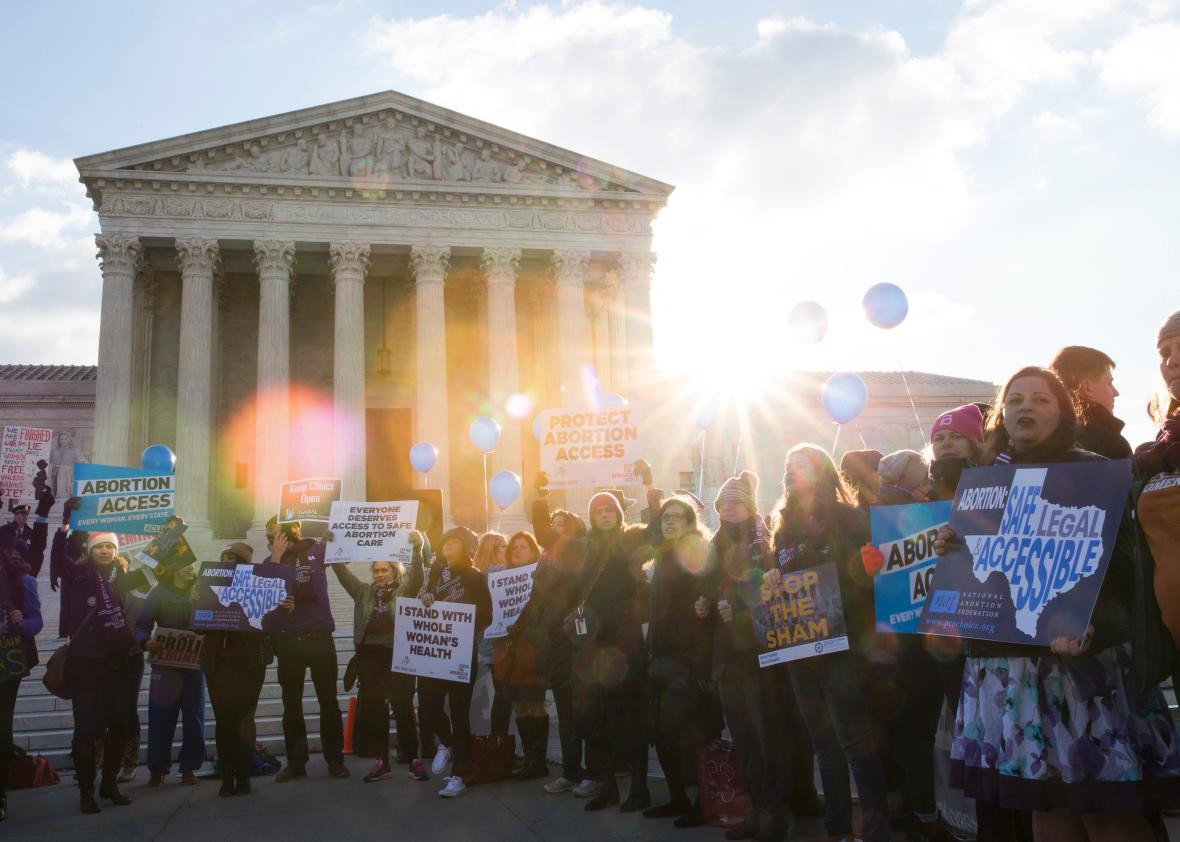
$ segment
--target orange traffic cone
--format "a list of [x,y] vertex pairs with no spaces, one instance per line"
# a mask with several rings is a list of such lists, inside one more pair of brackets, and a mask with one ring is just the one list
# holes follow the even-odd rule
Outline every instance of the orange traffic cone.
[[353,754],[353,734],[355,726],[357,703],[357,698],[354,696],[349,698],[348,707],[344,730],[343,749],[344,754]]

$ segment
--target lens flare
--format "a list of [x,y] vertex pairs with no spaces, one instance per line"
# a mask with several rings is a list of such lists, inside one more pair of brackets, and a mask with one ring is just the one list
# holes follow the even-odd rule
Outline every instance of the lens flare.
[[510,394],[505,403],[505,411],[507,415],[515,420],[522,420],[528,417],[533,412],[534,406],[532,399],[526,394],[521,392]]

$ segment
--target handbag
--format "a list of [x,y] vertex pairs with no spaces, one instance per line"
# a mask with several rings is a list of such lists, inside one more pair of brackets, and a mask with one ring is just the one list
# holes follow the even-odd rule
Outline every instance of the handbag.
[[342,680],[344,690],[346,693],[350,692],[356,684],[359,676],[359,668],[358,657],[355,653],[347,663]]
[[506,780],[511,777],[515,757],[516,741],[514,735],[490,736],[472,736],[468,767],[463,777],[465,784],[488,783]]
[[701,816],[707,824],[717,827],[733,828],[743,824],[747,817],[751,804],[747,781],[736,752],[729,740],[717,739],[700,751],[698,758],[698,776]]
[[31,756],[23,748],[13,745],[6,785],[8,789],[24,789],[55,785],[60,782],[60,778],[51,765],[48,759],[41,755]]
[[[70,643],[68,642],[58,648],[48,660],[42,682],[48,692],[55,696],[64,700],[72,699],[72,692],[67,679]],[[74,633],[76,635],[90,621],[96,609],[92,608]]]

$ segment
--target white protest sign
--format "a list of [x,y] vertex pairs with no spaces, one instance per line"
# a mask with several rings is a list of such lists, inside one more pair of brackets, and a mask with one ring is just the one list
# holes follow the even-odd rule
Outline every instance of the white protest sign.
[[153,664],[196,670],[200,670],[200,659],[204,641],[204,635],[190,631],[157,627],[151,639],[161,645],[155,652],[148,653],[146,661]]
[[459,682],[470,682],[475,620],[475,606],[466,604],[436,601],[428,608],[417,598],[397,597],[392,670],[396,672]]
[[[0,444],[0,496],[7,498],[16,498],[23,501],[32,501],[36,499],[34,480],[40,471],[47,471],[53,436],[53,429],[13,426],[5,426]],[[38,468],[38,460],[46,460],[46,468]],[[42,480],[48,484],[48,475],[42,472]]]
[[333,534],[326,553],[325,564],[341,563],[387,561],[407,563],[412,562],[412,549],[409,539],[417,518],[418,501],[362,502],[338,501],[332,503],[328,528]]
[[531,594],[533,582],[533,574],[538,564],[533,564],[490,573],[487,577],[492,604],[492,621],[484,633],[484,637],[489,639],[507,636],[509,628],[520,615]]
[[541,436],[540,467],[548,476],[550,489],[626,485],[636,481],[630,466],[640,457],[638,412],[632,405],[592,411],[561,409],[543,410],[539,416],[538,427]]

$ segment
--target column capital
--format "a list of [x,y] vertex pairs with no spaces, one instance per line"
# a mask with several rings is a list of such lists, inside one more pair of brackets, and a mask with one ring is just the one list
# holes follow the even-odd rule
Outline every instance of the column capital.
[[190,238],[188,239],[176,239],[175,244],[178,264],[182,277],[197,273],[208,273],[211,278],[220,263],[220,254],[217,239]]
[[416,284],[443,283],[448,270],[451,250],[449,246],[428,243],[411,246],[410,257],[410,267]]
[[334,282],[338,283],[343,279],[359,281],[363,283],[369,266],[371,250],[369,244],[352,241],[337,243],[331,243],[329,249],[329,262],[332,272]]
[[253,245],[255,266],[259,276],[281,275],[289,278],[296,264],[295,245],[294,241],[263,240],[265,241],[255,241]]
[[508,247],[484,247],[481,257],[481,267],[489,285],[498,283],[509,284],[514,284],[518,273],[521,254],[521,249]]
[[100,266],[104,276],[108,273],[124,273],[132,276],[137,272],[143,260],[143,249],[140,239],[136,237],[109,236],[101,235],[96,235],[95,239],[98,250],[97,257],[100,261]]
[[624,252],[619,255],[618,268],[624,288],[640,285],[645,286],[650,285],[651,274],[656,262],[656,254],[645,251],[641,252]]
[[552,252],[551,261],[556,283],[560,286],[574,286],[581,287],[584,283],[586,269],[590,259],[590,252],[585,250],[559,249]]

